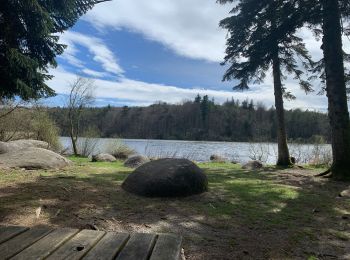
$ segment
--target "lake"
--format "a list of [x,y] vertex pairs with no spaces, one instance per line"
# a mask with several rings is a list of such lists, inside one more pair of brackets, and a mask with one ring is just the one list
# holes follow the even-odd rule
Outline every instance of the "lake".
[[[216,154],[231,160],[243,163],[253,159],[258,159],[267,163],[276,163],[277,144],[271,143],[258,143],[236,142],[192,141],[170,140],[152,140],[130,139],[120,139],[98,138],[93,141],[97,143],[93,152],[95,154],[103,152],[107,152],[109,146],[117,141],[121,142],[133,149],[137,153],[151,157],[187,158],[195,161],[202,162],[210,161],[210,156]],[[289,144],[291,156],[295,157],[298,163],[307,163],[317,157],[326,156],[330,156],[331,149],[330,145],[296,144]],[[71,145],[69,137],[59,137],[62,145],[70,150]],[[85,139],[80,137],[82,144]]]

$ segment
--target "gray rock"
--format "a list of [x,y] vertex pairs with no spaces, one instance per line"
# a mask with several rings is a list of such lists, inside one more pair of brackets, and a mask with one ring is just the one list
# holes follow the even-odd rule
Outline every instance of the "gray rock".
[[227,161],[227,159],[219,155],[214,154],[210,156],[210,161],[212,162],[216,162],[223,163]]
[[148,162],[150,162],[150,159],[144,156],[140,155],[132,155],[134,156],[130,156],[124,163],[124,165],[125,167],[136,168]]
[[20,139],[22,140],[18,140],[6,142],[0,142],[0,154],[11,152],[15,152],[14,151],[32,147],[37,148],[49,149],[49,144],[46,142],[37,140],[25,139]]
[[92,162],[115,162],[116,160],[116,159],[113,155],[104,153],[100,153],[102,154],[93,155],[92,158]]
[[243,169],[251,170],[255,170],[263,168],[263,164],[259,161],[251,161],[247,163],[242,166]]
[[339,195],[341,197],[343,197],[350,198],[350,187],[347,189],[342,191]]
[[71,163],[70,161],[58,154],[52,151],[46,149],[33,147],[29,147],[22,149],[14,150],[6,153],[0,154],[0,161],[3,166],[11,168],[37,169],[58,169],[63,168],[70,165]]
[[208,181],[206,176],[200,168],[192,162],[186,159],[161,159],[146,163],[139,167],[125,179],[122,185],[122,188],[127,191],[138,195],[152,197],[170,197],[187,196],[204,192],[208,190]]

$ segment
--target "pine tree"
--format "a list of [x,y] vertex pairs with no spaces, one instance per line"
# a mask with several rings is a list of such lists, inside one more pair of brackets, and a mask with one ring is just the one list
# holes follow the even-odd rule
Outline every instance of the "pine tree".
[[53,77],[48,74],[48,68],[56,65],[55,57],[64,51],[65,46],[58,43],[59,38],[56,34],[62,32],[73,26],[79,17],[85,13],[96,4],[105,1],[89,0],[28,0],[24,1],[2,0],[0,6],[0,99],[10,99],[18,96],[24,100],[35,99],[51,96],[55,94],[53,90],[46,85],[45,81],[49,80]]
[[[278,153],[277,165],[283,166],[287,166],[291,164],[287,142],[287,138],[285,126],[283,97],[288,98],[294,98],[292,94],[286,90],[282,83],[284,76],[282,68],[289,74],[293,74],[299,82],[301,87],[307,92],[312,91],[311,85],[302,78],[303,74],[302,70],[298,68],[296,57],[303,59],[302,65],[307,68],[311,60],[301,38],[296,36],[296,30],[299,20],[292,16],[292,10],[296,8],[295,1],[271,0],[240,0],[231,12],[232,16],[221,21],[220,26],[228,30],[229,34],[227,41],[226,55],[224,64],[231,64],[224,76],[224,80],[228,81],[235,80],[240,80],[240,82],[234,89],[244,90],[249,88],[249,82],[260,83],[265,79],[267,71],[271,68],[273,72],[275,103],[277,122],[277,131]],[[222,4],[237,1],[231,0],[218,0]]]
[[343,51],[342,40],[342,34],[350,35],[350,28],[344,28],[342,20],[348,20],[350,17],[350,0],[298,0],[298,8],[292,12],[298,13],[300,17],[299,21],[311,27],[317,35],[322,37],[322,43],[323,59],[316,64],[313,71],[319,73],[319,77],[325,82],[325,89],[328,100],[328,113],[331,129],[331,137],[333,157],[333,163],[331,168],[321,175],[330,173],[333,178],[339,180],[350,179],[350,172],[348,162],[350,155],[350,123],[347,99],[347,90],[346,85],[349,84],[349,72],[345,71],[344,62],[349,60],[349,55]]
[[[347,102],[343,52],[341,33],[342,35],[341,22],[340,5],[338,0],[322,0],[322,30],[323,32],[322,47],[324,58],[326,81],[326,91],[328,99],[328,109],[332,135],[333,164],[331,169],[333,177],[340,180],[345,179],[350,179],[350,173],[348,161],[350,157],[350,124],[348,106]],[[343,4],[347,2],[349,1],[344,1]]]

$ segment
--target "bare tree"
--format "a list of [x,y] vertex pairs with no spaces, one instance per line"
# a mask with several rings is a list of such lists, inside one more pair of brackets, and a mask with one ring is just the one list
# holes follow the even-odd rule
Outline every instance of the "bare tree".
[[79,155],[77,144],[78,139],[80,132],[80,124],[82,117],[82,113],[85,108],[93,104],[94,100],[95,100],[93,91],[94,89],[94,81],[90,79],[78,77],[70,84],[70,92],[66,106],[68,115],[67,117],[68,121],[69,129],[69,134],[71,139],[74,155]]
[[0,99],[0,110],[1,108],[0,119],[1,119],[9,115],[10,114],[22,105],[25,105],[26,102],[22,101],[24,100],[21,100],[17,102],[16,103],[14,99]]

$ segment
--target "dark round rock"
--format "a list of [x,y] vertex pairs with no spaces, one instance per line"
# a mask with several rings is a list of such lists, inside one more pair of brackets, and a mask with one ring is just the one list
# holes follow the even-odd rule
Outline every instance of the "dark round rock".
[[296,158],[294,157],[290,157],[291,162],[292,164],[296,164]]
[[122,188],[127,191],[141,196],[154,197],[174,197],[187,196],[201,193],[208,190],[208,181],[206,176],[200,168],[192,162],[186,159],[161,159],[146,163],[139,167],[126,178],[122,185]]

